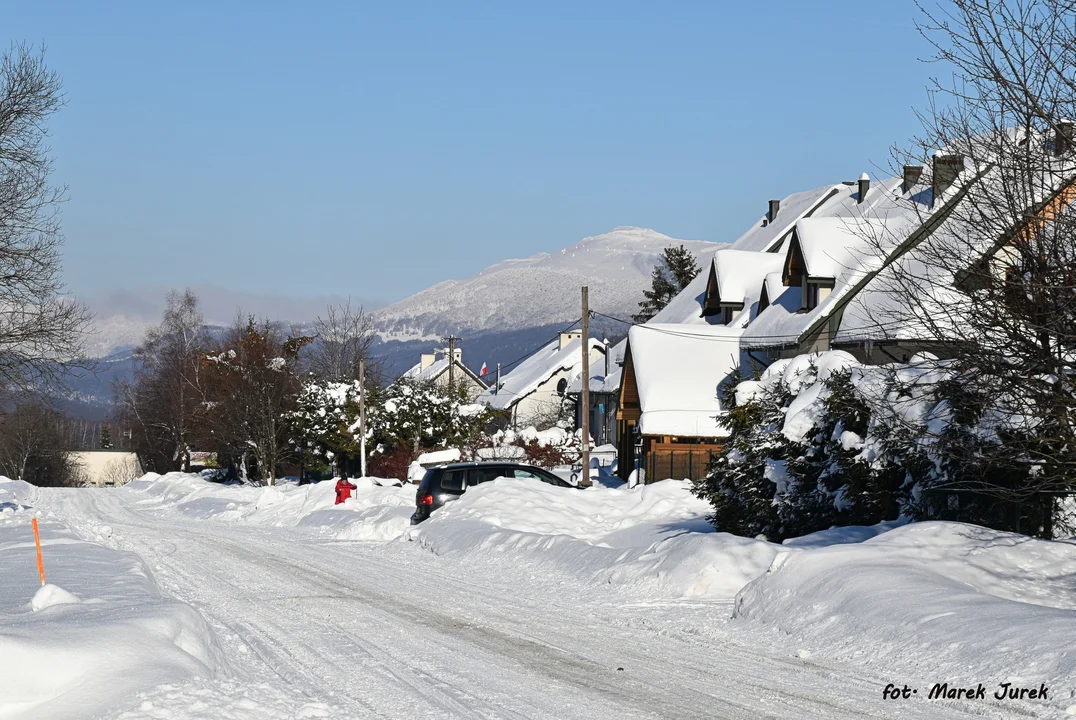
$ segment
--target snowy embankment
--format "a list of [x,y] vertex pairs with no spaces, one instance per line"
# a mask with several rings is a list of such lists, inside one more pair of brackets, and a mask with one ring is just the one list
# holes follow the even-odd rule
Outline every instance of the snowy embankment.
[[[78,539],[65,525],[48,520],[39,522],[47,585],[40,585],[32,525],[35,489],[25,483],[1,479],[0,484],[0,640],[0,718],[25,717],[91,717],[114,707],[115,698],[127,697],[165,683],[213,676],[221,667],[221,658],[212,634],[200,614],[191,606],[162,596],[139,556]],[[112,532],[106,527],[99,527],[102,538]]]
[[928,522],[905,525],[858,543],[825,546],[823,536],[848,538],[842,529],[807,536],[804,548],[781,554],[764,576],[746,586],[736,599],[735,620],[791,637],[807,652],[924,680],[973,687],[981,681],[992,695],[999,683],[1010,682],[1017,687],[1038,687],[1041,682],[1052,688],[1051,705],[1076,711],[1076,543],[1045,541],[960,523]]
[[410,516],[414,512],[415,486],[399,487],[399,481],[368,478],[351,479],[357,488],[345,504],[335,505],[334,483],[326,482],[304,485],[285,483],[268,487],[258,487],[210,482],[195,474],[171,473],[163,476],[151,473],[119,490],[141,494],[145,502],[158,504],[161,510],[179,514],[192,519],[229,521],[278,527],[299,526],[334,534],[339,539],[377,541],[392,540],[402,535],[410,525]]
[[781,546],[713,531],[706,519],[710,507],[690,494],[690,482],[670,480],[634,489],[591,488],[587,489],[558,488],[536,481],[500,479],[468,491],[461,499],[448,504],[410,532],[410,538],[441,556],[494,556],[570,574],[587,583],[627,586],[651,596],[730,599],[748,582],[766,571]]

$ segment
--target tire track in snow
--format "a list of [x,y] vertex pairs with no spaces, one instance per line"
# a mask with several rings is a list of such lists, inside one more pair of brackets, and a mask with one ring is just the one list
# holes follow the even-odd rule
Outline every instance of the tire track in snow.
[[[353,546],[318,539],[295,529],[264,529],[214,522],[166,519],[116,493],[87,500],[68,492],[58,504],[74,517],[94,513],[127,531],[118,537],[157,566],[175,594],[198,605],[216,624],[230,628],[233,648],[245,642],[256,658],[231,658],[244,677],[264,679],[259,673],[273,672],[305,694],[349,707],[347,716],[500,718],[565,717],[790,718],[969,718],[1001,709],[918,703],[894,705],[868,699],[880,696],[880,679],[852,669],[803,662],[731,642],[718,648],[714,639],[628,626],[607,607],[582,608],[569,597],[528,596],[526,583],[505,592],[478,573],[448,573],[444,567],[461,568],[418,548]],[[325,695],[339,672],[355,676],[370,685]],[[176,551],[155,556],[152,543],[163,535]],[[327,631],[323,621],[338,618],[339,630]]]

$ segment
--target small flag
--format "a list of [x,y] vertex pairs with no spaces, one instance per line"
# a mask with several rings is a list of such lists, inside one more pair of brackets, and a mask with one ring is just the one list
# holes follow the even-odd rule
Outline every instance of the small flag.
[[480,377],[484,376],[489,373],[488,372],[487,364],[484,362],[481,368],[479,375]]

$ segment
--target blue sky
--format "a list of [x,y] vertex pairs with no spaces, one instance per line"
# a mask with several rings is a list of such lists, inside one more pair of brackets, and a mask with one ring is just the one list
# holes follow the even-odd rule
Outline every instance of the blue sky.
[[245,292],[397,300],[443,279],[466,276],[500,259],[554,250],[619,225],[640,225],[683,239],[732,240],[763,212],[768,199],[887,166],[890,144],[905,142],[918,128],[912,108],[923,106],[930,67],[917,60],[929,52],[915,29],[912,2],[592,2],[349,2],[19,3],[4,9],[8,39],[47,44],[49,64],[64,78],[68,104],[51,124],[57,180],[71,187],[64,213],[66,278],[78,295],[129,287],[216,284]]

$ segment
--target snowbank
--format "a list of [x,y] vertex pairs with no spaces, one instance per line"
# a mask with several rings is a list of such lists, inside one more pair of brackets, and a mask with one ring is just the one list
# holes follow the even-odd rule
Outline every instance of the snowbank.
[[1028,687],[1044,682],[1055,690],[1052,700],[1061,710],[1076,702],[1072,697],[1076,672],[1076,549],[1075,543],[1045,541],[958,523],[924,522],[896,528],[860,543],[831,545],[781,554],[769,572],[745,587],[737,598],[735,616],[746,623],[779,631],[813,654],[875,667],[885,673],[902,672],[928,682],[985,683],[992,694],[999,682],[1010,681]]
[[[112,709],[117,698],[124,698],[165,683],[212,677],[220,668],[222,660],[213,635],[199,613],[190,606],[162,596],[139,556],[79,540],[63,525],[46,521],[40,524],[45,569],[49,585],[40,586],[30,510],[0,514],[0,628],[0,718],[94,716]],[[0,480],[1,503],[13,494],[30,499],[34,491],[23,483]]]
[[414,490],[412,486],[398,487],[399,481],[359,478],[350,480],[358,487],[350,499],[341,505],[335,505],[335,483],[329,482],[301,485],[289,483],[266,487],[257,487],[211,482],[196,474],[170,473],[163,476],[151,473],[117,491],[143,494],[147,501],[158,503],[161,510],[200,520],[217,520],[278,527],[299,526],[333,534],[340,539],[375,541],[387,541],[402,536],[410,524],[410,517],[414,510]]
[[480,485],[438,511],[426,522],[410,531],[410,538],[439,555],[468,556],[497,556],[564,572],[590,583],[630,586],[653,596],[731,599],[746,583],[764,573],[782,547],[769,543],[715,532],[706,519],[710,506],[691,495],[689,481],[668,480],[630,490],[598,487],[583,490],[554,487],[537,481],[503,479]]

